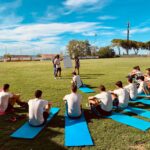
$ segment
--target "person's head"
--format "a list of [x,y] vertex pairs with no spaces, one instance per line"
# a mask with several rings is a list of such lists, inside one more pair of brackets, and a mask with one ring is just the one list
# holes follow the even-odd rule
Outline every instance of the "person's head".
[[128,77],[127,81],[129,82],[127,83],[132,83],[133,82],[133,78],[132,77]]
[[59,59],[61,57],[58,55],[56,55],[56,58]]
[[100,85],[99,88],[100,91],[102,92],[106,91],[106,89],[104,85]]
[[137,78],[139,79],[137,80],[144,81],[144,76],[141,76]]
[[150,68],[147,68],[146,71],[147,74],[150,75]]
[[10,85],[8,84],[4,84],[3,87],[3,91],[8,92],[6,91],[10,91],[9,90]]
[[74,94],[75,93],[77,92],[77,88],[76,84],[73,83],[71,86],[71,90]]
[[134,69],[140,71],[140,67],[139,66],[135,66],[135,67],[132,68]]
[[117,81],[115,85],[119,88],[123,88],[123,85],[122,81]]
[[71,75],[76,76],[77,75],[75,71],[71,73],[73,74]]
[[75,56],[75,59],[78,59],[78,56]]
[[35,97],[37,98],[41,98],[42,96],[42,91],[40,90],[36,90],[35,93]]

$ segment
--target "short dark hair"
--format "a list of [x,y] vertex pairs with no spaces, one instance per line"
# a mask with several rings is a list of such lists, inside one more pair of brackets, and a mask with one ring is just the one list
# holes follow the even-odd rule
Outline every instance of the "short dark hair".
[[132,77],[128,77],[128,82],[132,83],[133,82],[133,78]]
[[145,77],[144,79],[144,76],[141,76],[137,78],[141,80],[144,81]]
[[56,56],[56,58],[59,58],[60,57],[58,53]]
[[76,74],[75,70],[74,72],[72,72],[73,75],[77,75]]
[[117,81],[115,85],[121,88],[123,87],[122,81]]
[[148,71],[150,71],[150,68],[145,69]]
[[3,87],[4,92],[5,91],[9,89],[10,85],[8,84],[4,84]]
[[71,88],[72,92],[76,93],[77,92],[77,88],[76,84],[73,83],[71,86]]
[[40,98],[42,95],[42,91],[40,90],[36,90],[35,92],[35,96],[36,98]]
[[135,67],[132,68],[138,70],[140,71],[140,67],[139,66],[135,66]]
[[106,89],[104,85],[100,85],[99,88],[101,91],[106,91]]

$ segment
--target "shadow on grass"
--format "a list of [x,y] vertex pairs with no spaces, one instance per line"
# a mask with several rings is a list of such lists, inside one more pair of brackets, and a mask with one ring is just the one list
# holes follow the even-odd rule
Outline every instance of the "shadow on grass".
[[[0,118],[0,122],[2,122],[2,124],[0,124],[0,129],[4,131],[2,132],[4,133],[0,134],[4,136],[2,137],[4,142],[0,144],[1,150],[9,149],[12,147],[16,150],[21,150],[19,149],[27,150],[25,149],[31,150],[29,149],[35,150],[33,149],[39,150],[43,149],[44,150],[48,149],[55,150],[66,150],[67,148],[63,146],[63,144],[60,145],[59,142],[57,143],[54,141],[61,141],[62,143],[63,135],[64,137],[63,132],[60,132],[60,129],[64,128],[65,124],[64,123],[64,116],[55,116],[47,125],[36,137],[36,138],[31,140],[21,139],[16,139],[10,138],[10,134],[12,133],[25,123],[26,119],[23,120],[18,122],[12,123],[6,122],[5,123],[3,119],[7,119],[5,118],[11,116],[10,115],[6,116],[2,116],[2,118]],[[59,139],[60,140],[57,140],[55,139]],[[9,144],[6,144],[7,143]]]

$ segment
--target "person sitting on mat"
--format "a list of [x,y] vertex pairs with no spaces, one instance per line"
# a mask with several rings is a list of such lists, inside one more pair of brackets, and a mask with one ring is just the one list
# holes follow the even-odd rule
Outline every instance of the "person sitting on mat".
[[150,68],[147,68],[146,70],[146,74],[144,75],[145,79],[145,81],[147,84],[150,91]]
[[89,104],[91,108],[92,112],[94,112],[97,116],[101,117],[99,116],[106,116],[111,115],[113,105],[112,100],[111,93],[106,91],[106,89],[104,85],[100,85],[99,87],[100,93],[94,96],[92,96],[88,98]]
[[77,72],[73,72],[72,75],[73,75],[72,82],[73,83],[78,87],[76,88],[79,88],[83,86],[82,80],[81,80],[80,76],[75,73]]
[[31,126],[38,127],[44,125],[47,121],[47,117],[48,119],[50,109],[52,104],[47,101],[48,100],[43,100],[42,97],[42,92],[41,90],[37,90],[36,92],[35,90],[35,99],[28,100],[30,101],[28,102],[29,108],[29,123]]
[[66,105],[66,109],[68,117],[73,118],[71,119],[76,119],[81,117],[82,111],[82,107],[81,103],[82,97],[81,95],[77,93],[77,86],[74,84],[72,84],[71,89],[71,94],[66,95],[63,99],[65,101]]
[[26,102],[22,102],[20,99],[20,95],[18,94],[14,94],[9,92],[10,85],[8,84],[4,84],[2,89],[0,93],[0,111],[1,113],[10,112],[14,111],[13,107],[15,104],[16,103],[22,107],[23,107],[27,108],[28,106]]
[[137,96],[137,87],[135,83],[133,83],[133,78],[132,77],[128,77],[127,81],[128,81],[129,84],[128,85],[124,87],[128,92],[130,97],[130,100],[135,100]]
[[139,66],[135,66],[134,68],[133,66],[133,69],[130,74],[132,76],[130,77],[136,78],[143,75],[143,72],[142,74],[141,70]]
[[147,83],[143,80],[145,80],[144,76],[140,76],[139,78],[138,76],[139,84],[140,84],[138,90],[138,94],[145,94],[143,93],[148,94],[149,94]]
[[117,81],[115,85],[116,85],[117,89],[113,91],[112,91],[111,95],[112,93],[113,104],[114,106],[124,108],[128,106],[129,98],[129,94],[127,90],[123,88],[123,86],[122,81]]

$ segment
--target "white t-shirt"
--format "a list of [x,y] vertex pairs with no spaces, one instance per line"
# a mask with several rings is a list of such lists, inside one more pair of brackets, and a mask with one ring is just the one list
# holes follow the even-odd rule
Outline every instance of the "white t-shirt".
[[111,94],[108,92],[101,92],[101,93],[94,96],[94,97],[98,99],[98,101],[102,102],[101,103],[101,107],[104,111],[108,111],[108,112],[112,110],[112,106],[113,107]]
[[136,84],[132,83],[128,84],[128,85],[124,87],[128,92],[130,96],[130,97],[132,100],[136,99],[137,95],[137,89]]
[[147,85],[145,81],[141,81],[138,89],[138,94],[140,94],[144,92],[143,89],[144,89],[148,86]]
[[9,98],[12,98],[13,96],[14,95],[8,92],[1,91],[0,94],[0,112],[5,112],[8,106],[9,102]]
[[73,77],[73,81],[77,86],[78,88],[82,86],[82,82],[80,77],[81,76],[77,75]]
[[40,99],[34,98],[36,99],[29,100],[28,104],[29,106],[29,123],[34,126],[36,126],[40,125],[44,122],[43,113],[45,110],[46,105],[48,105],[48,101]]
[[61,68],[60,61],[61,60],[57,58],[54,60],[54,64],[56,65],[56,68]]
[[129,94],[126,89],[120,88],[116,90],[114,90],[114,94],[116,94],[118,96],[119,104],[120,107],[127,107],[128,106],[129,98]]
[[72,93],[70,94],[65,96],[64,100],[68,101],[67,102],[68,108],[68,112],[69,116],[73,117],[77,117],[81,115],[81,104],[82,96],[80,94]]

